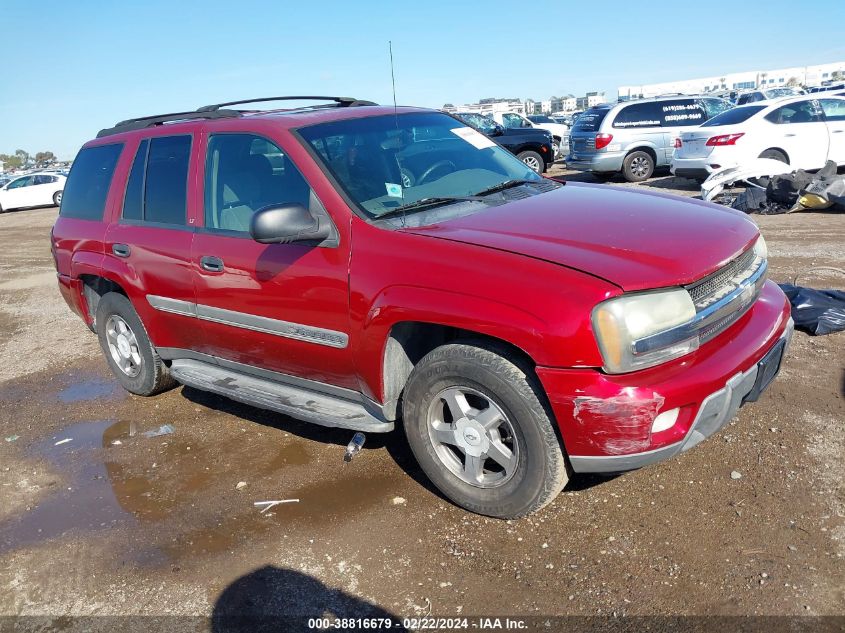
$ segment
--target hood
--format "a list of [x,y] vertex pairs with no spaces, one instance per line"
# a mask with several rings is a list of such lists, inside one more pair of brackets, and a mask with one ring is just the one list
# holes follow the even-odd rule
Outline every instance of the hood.
[[407,232],[520,254],[582,271],[611,282],[626,291],[644,290],[690,283],[716,270],[750,246],[758,235],[758,227],[740,212],[701,201],[613,186],[568,183],[558,189],[429,226],[401,229]]

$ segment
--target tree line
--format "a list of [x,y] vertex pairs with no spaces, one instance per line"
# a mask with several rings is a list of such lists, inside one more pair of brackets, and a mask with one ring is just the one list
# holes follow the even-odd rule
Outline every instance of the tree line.
[[49,151],[38,152],[32,157],[26,150],[18,149],[12,154],[0,154],[0,162],[3,162],[5,170],[17,169],[28,165],[33,162],[37,166],[42,167],[50,164],[57,159],[53,152]]

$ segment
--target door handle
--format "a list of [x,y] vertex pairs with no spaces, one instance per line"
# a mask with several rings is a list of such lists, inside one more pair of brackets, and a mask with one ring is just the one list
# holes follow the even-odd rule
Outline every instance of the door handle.
[[118,243],[112,244],[112,250],[113,254],[119,257],[123,258],[127,258],[131,253],[130,247],[126,244]]
[[203,256],[200,260],[200,265],[203,270],[214,273],[219,273],[224,271],[224,264],[223,260],[215,256]]
[[788,133],[783,135],[786,137],[794,137],[797,135],[794,133]]

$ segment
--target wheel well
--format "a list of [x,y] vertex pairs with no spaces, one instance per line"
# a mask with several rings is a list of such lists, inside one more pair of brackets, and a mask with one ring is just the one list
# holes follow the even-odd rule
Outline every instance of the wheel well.
[[388,419],[396,419],[398,415],[398,405],[403,391],[409,377],[417,363],[430,352],[443,345],[458,340],[464,339],[494,343],[513,358],[520,358],[531,367],[536,366],[532,358],[521,349],[503,340],[469,330],[436,324],[417,322],[400,322],[392,327],[385,346],[382,371],[382,376],[384,395],[384,412]]
[[789,156],[787,152],[781,148],[777,147],[771,147],[764,150],[760,153],[762,154],[768,151],[776,151],[780,153],[786,158],[787,163],[788,165],[790,161]]
[[129,298],[124,289],[117,283],[108,279],[94,275],[83,275],[79,277],[83,283],[83,293],[88,310],[92,330],[96,331],[96,314],[98,305],[101,298],[106,294],[110,292],[116,292]]
[[627,152],[625,158],[627,158],[631,154],[637,151],[641,151],[649,154],[656,166],[657,159],[655,150],[653,148],[646,146],[637,147],[632,149]]

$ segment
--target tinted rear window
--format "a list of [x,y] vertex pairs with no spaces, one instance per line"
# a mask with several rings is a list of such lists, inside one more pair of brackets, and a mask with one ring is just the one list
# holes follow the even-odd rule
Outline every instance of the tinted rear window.
[[625,106],[616,116],[613,123],[614,128],[683,127],[700,125],[707,117],[701,102],[696,99],[672,99],[674,100],[635,103]]
[[86,148],[82,149],[77,156],[64,187],[60,216],[94,220],[102,219],[110,185],[118,159],[124,144],[119,143]]
[[707,127],[738,124],[744,122],[759,111],[763,110],[767,106],[754,105],[734,108],[718,115],[702,124],[702,127]]
[[598,131],[609,110],[608,108],[598,108],[588,110],[579,115],[572,129],[573,132],[593,132]]
[[187,178],[191,144],[191,136],[174,136],[172,137],[159,137],[151,139],[148,152],[146,177],[144,191],[144,205],[143,220],[148,222],[179,225],[186,225]]

